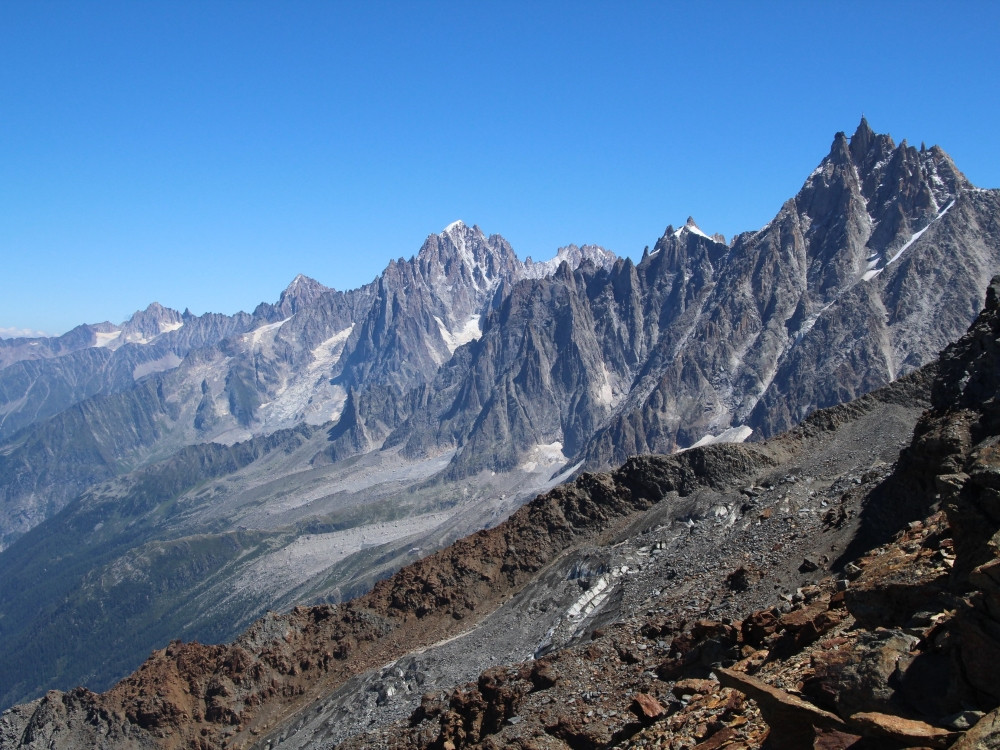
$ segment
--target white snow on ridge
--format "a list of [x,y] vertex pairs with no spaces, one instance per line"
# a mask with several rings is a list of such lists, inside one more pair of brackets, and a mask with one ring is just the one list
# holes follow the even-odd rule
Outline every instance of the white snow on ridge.
[[290,317],[277,322],[263,325],[250,332],[250,344],[253,348],[259,345],[264,334],[278,330]]
[[108,347],[116,341],[120,337],[122,332],[121,330],[106,333],[100,332],[95,332],[96,342],[93,346],[97,347]]
[[174,331],[179,329],[184,326],[184,321],[177,321],[172,323],[165,323],[160,326],[160,335]]
[[535,261],[529,256],[522,265],[519,274],[520,278],[541,279],[554,275],[564,261],[568,263],[571,269],[576,269],[585,261],[590,261],[599,267],[610,268],[618,258],[613,253],[598,246],[590,245],[577,246],[572,244],[558,249],[554,258],[542,261]]
[[689,218],[685,224],[673,232],[673,237],[678,238],[686,231],[710,240],[717,242],[716,238],[710,236],[700,229],[693,220]]
[[482,335],[482,331],[479,324],[480,315],[472,315],[461,328],[454,332],[449,331],[447,327],[444,323],[438,316],[433,316],[437,323],[442,337],[451,355],[460,346],[479,339]]
[[753,429],[746,426],[730,427],[729,429],[716,436],[707,434],[700,439],[689,448],[701,447],[706,445],[720,443],[743,443],[753,433]]
[[444,228],[443,233],[448,233],[457,228],[465,226],[463,220],[456,220]]
[[[352,332],[355,326],[352,322],[350,326],[336,333],[313,349],[311,354],[318,360],[329,354],[331,349],[346,340]],[[309,368],[315,368],[317,363],[313,363]]]
[[914,233],[908,241],[887,261],[886,266],[890,265],[895,261],[918,239],[937,221],[943,217],[955,204],[955,200],[952,200],[943,210],[922,229]]

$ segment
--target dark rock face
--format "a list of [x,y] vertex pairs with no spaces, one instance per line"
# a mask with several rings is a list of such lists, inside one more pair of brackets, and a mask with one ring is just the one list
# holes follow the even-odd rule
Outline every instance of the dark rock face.
[[610,268],[557,273],[541,287],[519,284],[485,321],[483,338],[440,371],[427,406],[389,437],[389,445],[405,441],[411,452],[456,446],[455,473],[508,469],[524,457],[526,446],[559,442],[571,464],[582,458],[592,468],[624,460],[628,455],[687,447],[707,436],[745,425],[764,438],[792,426],[815,409],[849,401],[921,365],[962,332],[979,308],[979,294],[1000,259],[997,194],[973,189],[940,148],[921,152],[872,132],[864,121],[850,140],[838,133],[830,152],[800,191],[763,230],[738,236],[729,246],[702,234],[692,222],[676,231],[670,228],[637,267],[624,260]]
[[851,400],[923,364],[963,331],[979,307],[979,294],[1000,259],[997,194],[973,188],[940,149],[918,150],[872,132],[864,121],[851,139],[838,133],[829,153],[800,191],[762,231],[737,236],[729,246],[700,232],[694,223],[668,231],[638,266],[624,260],[612,267],[559,272],[540,287],[520,283],[484,321],[483,337],[441,369],[419,411],[388,438],[389,446],[404,442],[410,452],[456,447],[453,475],[512,468],[532,445],[559,443],[570,462],[600,467],[638,453],[673,451],[731,428],[747,427],[763,438],[790,427],[815,409]]
[[[814,409],[850,400],[928,361],[963,330],[979,308],[978,295],[995,269],[998,234],[996,193],[974,190],[939,148],[921,151],[874,133],[864,121],[850,140],[838,133],[829,153],[801,190],[762,231],[736,236],[729,249],[679,245],[668,232],[656,247],[659,251],[639,266],[645,280],[655,273],[684,280],[668,299],[676,306],[667,322],[676,321],[662,338],[627,402],[587,448],[590,462],[629,452],[672,449],[733,425],[745,424],[765,437],[788,428]],[[927,294],[928,283],[943,295]]]

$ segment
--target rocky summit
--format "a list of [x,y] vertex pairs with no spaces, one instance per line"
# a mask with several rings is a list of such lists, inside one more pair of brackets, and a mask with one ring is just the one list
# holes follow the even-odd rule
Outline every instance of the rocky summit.
[[302,276],[251,314],[198,317],[152,305],[123,324],[84,326],[59,339],[0,341],[0,692],[0,740],[0,747],[679,747],[942,746],[987,732],[997,700],[989,666],[997,627],[992,577],[997,519],[990,473],[997,344],[996,284],[980,317],[982,290],[1000,264],[1000,197],[971,185],[941,149],[896,144],[863,121],[852,136],[836,134],[830,152],[768,225],[726,241],[689,221],[668,229],[637,264],[592,246],[562,248],[552,261],[521,261],[504,239],[456,221],[360,290],[339,291]]

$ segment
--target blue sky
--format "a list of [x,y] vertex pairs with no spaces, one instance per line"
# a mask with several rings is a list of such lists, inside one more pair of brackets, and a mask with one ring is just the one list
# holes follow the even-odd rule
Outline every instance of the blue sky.
[[457,218],[507,237],[521,257],[548,258],[563,244],[592,242],[637,258],[666,228],[693,215],[704,231],[731,234],[765,225],[825,154],[836,130],[852,132],[864,112],[875,131],[944,147],[975,185],[1000,188],[997,3],[751,2],[656,3],[416,2],[33,2],[0,2],[0,331],[26,329],[58,334],[81,322],[119,321],[154,300],[179,309],[230,313],[273,300],[300,271],[338,289],[353,288],[374,278],[391,258],[412,256],[425,238]]

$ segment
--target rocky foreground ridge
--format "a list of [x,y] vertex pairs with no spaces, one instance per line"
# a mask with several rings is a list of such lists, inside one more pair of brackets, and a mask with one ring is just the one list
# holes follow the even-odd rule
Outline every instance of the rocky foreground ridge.
[[[998,277],[989,288],[986,308],[964,338],[944,352],[938,364],[851,404],[821,412],[791,432],[762,445],[715,445],[667,457],[637,457],[612,474],[587,474],[540,497],[494,529],[482,531],[404,569],[350,604],[304,608],[265,617],[231,645],[170,644],[107,693],[56,692],[0,715],[0,747],[344,747],[761,747],[997,747],[1000,649],[1000,503],[997,447],[1000,436],[1000,282]],[[375,729],[340,738],[333,721],[312,719],[336,708],[328,698],[357,675],[396,678],[391,668],[414,652],[466,641],[465,664],[475,663],[475,632],[505,622],[522,626],[516,636],[537,658],[511,666],[492,666],[467,685],[418,693],[421,666],[397,685],[414,709],[396,725],[390,710],[364,717]],[[530,613],[545,621],[544,607],[535,594],[548,585],[550,605],[563,584],[575,591],[572,607],[534,644]],[[901,454],[897,449],[929,391],[931,402]]]

